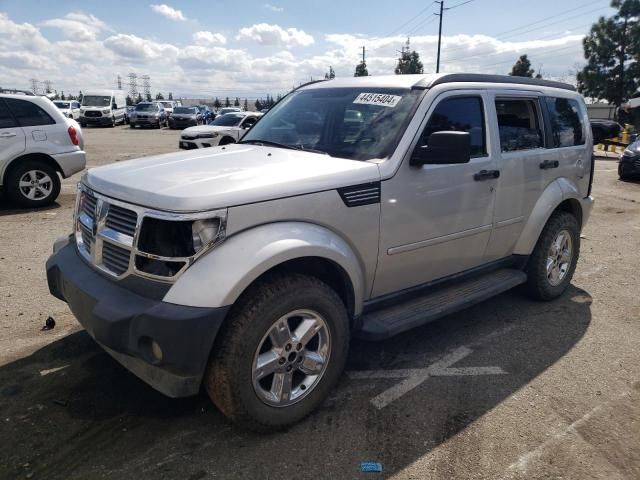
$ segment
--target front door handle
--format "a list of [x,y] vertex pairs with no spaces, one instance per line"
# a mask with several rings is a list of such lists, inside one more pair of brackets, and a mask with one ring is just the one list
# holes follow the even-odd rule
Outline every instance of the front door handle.
[[556,161],[546,160],[542,162],[539,164],[540,169],[547,169],[558,168],[559,166],[559,161]]
[[481,171],[475,174],[474,175],[474,180],[477,181],[481,181],[486,180],[495,179],[499,178],[500,174],[500,170],[481,170]]
[[2,132],[4,133],[0,133],[0,137],[6,138],[11,137],[15,137],[16,135],[16,133],[12,132]]

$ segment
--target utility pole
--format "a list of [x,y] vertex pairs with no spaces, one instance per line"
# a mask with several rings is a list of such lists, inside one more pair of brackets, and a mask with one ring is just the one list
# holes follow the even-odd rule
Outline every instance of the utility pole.
[[364,66],[365,62],[365,46],[363,46],[362,49],[362,63]]
[[444,7],[444,0],[435,2],[440,4],[440,13],[435,15],[439,15],[439,30],[438,41],[437,56],[436,73],[439,73],[440,67],[441,42],[442,34],[442,27]]

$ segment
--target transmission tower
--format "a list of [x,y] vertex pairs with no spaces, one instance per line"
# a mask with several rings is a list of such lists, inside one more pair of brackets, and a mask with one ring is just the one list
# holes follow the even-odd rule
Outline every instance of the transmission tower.
[[117,77],[117,88],[118,90],[122,90],[122,78],[120,74],[118,74]]
[[130,73],[128,74],[129,80],[129,96],[135,101],[138,95],[137,84],[137,74],[135,73]]
[[149,75],[144,75],[141,77],[143,81],[143,90],[145,99],[146,99],[150,98],[151,94],[151,90],[150,77]]
[[45,93],[47,93],[47,94],[52,92],[52,83],[50,80],[46,80],[42,83],[44,83],[45,89]]
[[33,78],[31,80],[30,78],[31,88],[32,92],[36,95],[39,93],[39,82],[37,79]]

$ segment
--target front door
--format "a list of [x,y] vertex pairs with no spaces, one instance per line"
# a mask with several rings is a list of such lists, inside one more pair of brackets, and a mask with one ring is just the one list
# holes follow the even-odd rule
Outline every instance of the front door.
[[0,99],[0,151],[2,154],[0,157],[0,180],[2,180],[1,174],[4,172],[8,164],[7,162],[15,158],[25,150],[26,142],[24,131],[19,125],[15,118],[9,110],[7,105],[3,99]]
[[496,179],[491,175],[497,169],[487,135],[486,95],[483,91],[461,90],[444,93],[436,98],[422,123],[420,137],[414,142],[413,149],[427,144],[429,135],[438,131],[466,131],[471,135],[471,159],[469,163],[414,166],[409,165],[410,154],[406,156],[403,163],[394,177],[382,183],[381,225],[379,259],[372,296],[376,297],[415,286],[481,265],[485,258],[485,250],[491,233]]

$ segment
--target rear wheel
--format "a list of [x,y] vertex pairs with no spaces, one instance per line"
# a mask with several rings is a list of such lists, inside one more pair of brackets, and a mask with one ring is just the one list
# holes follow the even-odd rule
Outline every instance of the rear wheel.
[[116,125],[116,121],[115,116],[112,116],[111,119],[111,121],[109,125],[107,125],[111,128],[115,127]]
[[54,168],[44,163],[37,161],[26,161],[12,169],[8,176],[7,187],[8,193],[12,200],[21,205],[27,207],[39,207],[49,205],[55,201],[59,194],[61,186],[60,178]]
[[129,125],[131,129],[135,129],[135,123],[132,122],[131,121]]
[[274,276],[254,286],[241,300],[216,342],[204,382],[211,399],[226,416],[248,428],[260,431],[280,429],[299,421],[319,406],[337,382],[344,367],[349,345],[349,322],[344,304],[330,287],[313,277],[295,274],[286,276]]
[[537,300],[552,300],[563,294],[567,288],[574,273],[579,255],[580,243],[580,229],[575,216],[567,212],[556,212],[549,219],[542,232],[528,263],[528,277],[526,288],[529,295]]

